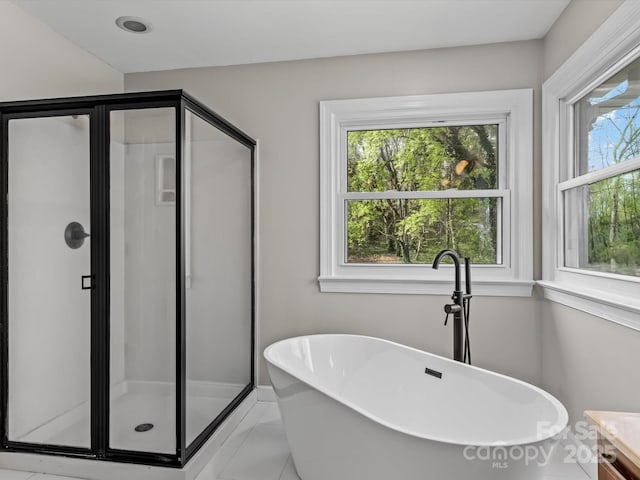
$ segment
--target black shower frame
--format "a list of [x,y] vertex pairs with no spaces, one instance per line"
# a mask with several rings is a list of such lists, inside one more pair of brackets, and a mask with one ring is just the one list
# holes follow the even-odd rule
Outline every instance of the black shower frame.
[[[91,448],[10,441],[8,435],[8,350],[9,345],[8,288],[8,204],[3,201],[0,208],[0,373],[0,451],[21,452],[180,468],[199,450],[228,416],[255,388],[255,204],[255,179],[256,141],[182,90],[159,91],[8,102],[0,102],[0,198],[8,198],[8,122],[13,119],[78,115],[90,115],[90,202],[92,242],[91,255],[91,271],[93,286],[91,298]],[[110,221],[109,200],[110,178],[110,111],[149,109],[147,108],[175,108],[176,118],[176,444],[176,454],[109,449],[109,399],[110,383],[109,300],[110,296],[109,279],[109,241]],[[186,446],[186,304],[184,232],[184,207],[182,181],[183,160],[185,145],[185,113],[188,110],[251,150],[251,319],[250,382],[190,444]]]

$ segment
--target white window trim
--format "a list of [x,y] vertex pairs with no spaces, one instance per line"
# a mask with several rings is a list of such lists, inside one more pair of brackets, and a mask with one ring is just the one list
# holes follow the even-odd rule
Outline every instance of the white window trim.
[[[341,167],[347,130],[367,128],[414,127],[451,122],[456,124],[493,121],[497,123],[506,120],[506,132],[507,168],[499,173],[505,175],[506,189],[490,191],[496,196],[506,198],[503,216],[509,245],[504,248],[503,264],[494,266],[475,265],[472,270],[473,295],[530,296],[534,285],[532,267],[532,160],[533,138],[533,89],[519,89],[513,90],[325,101],[320,102],[320,272],[319,283],[322,292],[421,294],[450,294],[453,283],[453,273],[450,265],[443,265],[437,272],[428,265],[347,265],[340,260],[343,250],[344,220],[340,204],[344,198],[344,174]],[[476,197],[488,194],[486,190],[472,195]],[[441,195],[435,192],[426,196]]]
[[[640,56],[640,3],[635,0],[626,0],[578,50],[543,84],[543,280],[537,283],[542,287],[545,298],[640,331],[640,278],[593,272],[563,267],[563,215],[560,203],[561,190],[581,181],[566,180],[573,153],[572,122],[571,105],[608,78],[616,71]],[[629,165],[614,166],[623,170]]]

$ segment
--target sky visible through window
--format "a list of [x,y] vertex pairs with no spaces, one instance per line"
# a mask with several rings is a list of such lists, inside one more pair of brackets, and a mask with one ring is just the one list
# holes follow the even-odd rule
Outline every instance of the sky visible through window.
[[[567,203],[566,220],[571,224],[571,218],[579,219],[583,226],[567,230],[570,240],[566,247],[570,249],[578,247],[583,251],[571,260],[571,255],[567,254],[567,266],[628,275],[640,276],[640,169],[625,173],[617,174],[613,172],[609,177],[568,191],[567,195],[584,191],[576,199],[584,200]],[[635,159],[640,158],[640,62],[635,62],[596,88],[576,104],[577,145],[578,159],[576,177]],[[587,238],[584,243],[576,240],[586,232]],[[581,219],[582,203],[585,203],[584,216]]]
[[629,81],[625,80],[613,88],[602,97],[591,97],[586,100],[587,106],[585,110],[590,113],[590,118],[584,120],[591,121],[588,137],[588,172],[595,171],[632,158],[636,158],[640,153],[640,96],[633,94],[629,91]]

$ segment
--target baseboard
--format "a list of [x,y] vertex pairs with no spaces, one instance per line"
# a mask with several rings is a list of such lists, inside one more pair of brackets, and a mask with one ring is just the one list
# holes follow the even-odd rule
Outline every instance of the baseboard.
[[267,402],[275,402],[276,398],[275,393],[271,385],[259,385],[257,388],[258,401]]

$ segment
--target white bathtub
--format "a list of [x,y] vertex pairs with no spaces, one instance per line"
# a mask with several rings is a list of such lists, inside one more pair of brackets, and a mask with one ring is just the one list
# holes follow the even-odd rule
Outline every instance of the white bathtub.
[[515,379],[377,338],[348,335],[313,335],[283,340],[269,346],[264,353],[282,416],[286,434],[297,471],[302,480],[521,480],[542,478],[547,461],[557,443],[557,436],[567,425],[567,412],[561,403],[545,391]]

